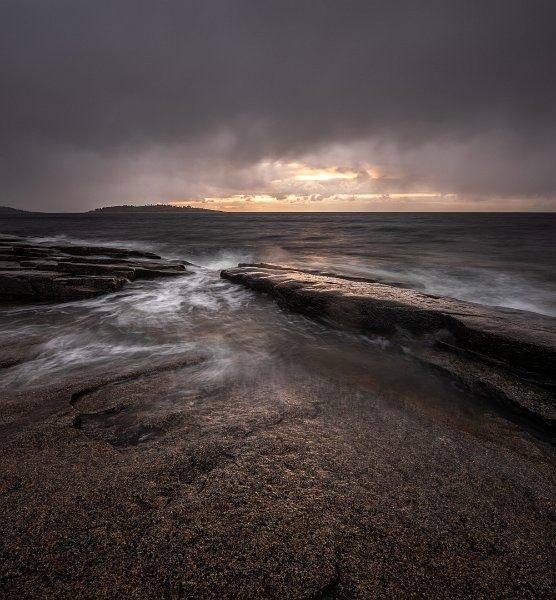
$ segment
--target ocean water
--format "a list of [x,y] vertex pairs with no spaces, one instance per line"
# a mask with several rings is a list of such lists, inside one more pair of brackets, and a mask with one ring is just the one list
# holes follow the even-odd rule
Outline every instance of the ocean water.
[[556,316],[555,245],[553,239],[556,216],[543,214],[445,214],[324,214],[88,215],[49,215],[0,217],[0,233],[24,236],[47,242],[60,241],[114,245],[155,251],[166,257],[185,259],[197,265],[188,277],[136,282],[114,294],[77,302],[0,307],[0,335],[4,356],[24,351],[24,356],[0,371],[0,385],[4,393],[101,376],[107,372],[149,368],[193,356],[202,356],[204,361],[166,391],[170,403],[185,402],[211,390],[224,390],[233,382],[275,379],[287,383],[291,373],[302,368],[308,387],[315,377],[329,377],[349,388],[348,398],[373,398],[394,393],[397,403],[403,397],[405,405],[426,402],[459,407],[458,392],[423,371],[386,339],[365,337],[330,330],[322,325],[279,309],[271,300],[219,278],[220,269],[242,262],[264,261],[376,278],[386,282],[401,282],[418,289],[480,303],[509,307]]
[[548,315],[556,315],[556,214],[447,214],[399,213],[243,214],[215,213],[183,215],[116,215],[68,214],[33,216],[0,217],[0,232],[28,236],[46,240],[82,241],[148,248],[169,257],[185,259],[211,269],[225,268],[241,262],[262,261],[308,267],[405,283],[417,289],[479,303],[521,309]]

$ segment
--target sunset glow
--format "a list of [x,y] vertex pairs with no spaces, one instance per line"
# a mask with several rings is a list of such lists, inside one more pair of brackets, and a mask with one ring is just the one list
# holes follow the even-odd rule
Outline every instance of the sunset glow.
[[457,200],[454,193],[408,187],[410,182],[401,171],[366,163],[349,162],[326,164],[317,164],[314,160],[300,158],[294,161],[264,159],[234,175],[237,181],[235,189],[217,189],[199,198],[174,199],[171,204],[188,205],[230,211],[356,211],[398,209],[412,210],[416,209],[438,210],[439,202]]
[[358,174],[356,172],[344,171],[339,171],[335,169],[306,169],[305,171],[299,174],[295,175],[294,179],[298,181],[321,181],[344,180],[349,180],[357,178]]

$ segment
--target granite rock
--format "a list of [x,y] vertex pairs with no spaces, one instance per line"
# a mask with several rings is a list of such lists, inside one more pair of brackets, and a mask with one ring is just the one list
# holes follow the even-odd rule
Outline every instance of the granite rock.
[[119,290],[127,283],[139,279],[187,275],[186,263],[164,260],[154,253],[118,248],[109,248],[102,246],[55,245],[32,243],[21,240],[0,238],[0,299],[5,300],[48,301],[60,301],[82,299]]
[[455,378],[464,385],[482,393],[510,412],[512,416],[524,419],[550,436],[554,435],[556,428],[556,405],[553,394],[556,362],[556,319],[515,310],[484,306],[378,283],[351,280],[337,276],[327,276],[269,265],[245,265],[222,271],[222,277],[273,297],[282,307],[327,322],[334,326],[373,335],[388,336],[423,362]]

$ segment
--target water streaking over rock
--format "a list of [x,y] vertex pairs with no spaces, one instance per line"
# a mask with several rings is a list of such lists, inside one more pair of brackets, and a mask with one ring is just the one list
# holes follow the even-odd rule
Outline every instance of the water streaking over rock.
[[54,244],[102,245],[131,248],[214,268],[232,267],[241,262],[263,262],[292,265],[298,268],[331,272],[387,282],[401,283],[410,288],[482,304],[508,307],[556,316],[556,281],[554,275],[556,214],[379,214],[375,213],[251,214],[216,213],[192,214],[139,214],[133,215],[92,213],[86,214],[0,215],[0,232],[28,237]]
[[57,245],[41,243],[31,243],[23,239],[0,236],[0,300],[58,301],[84,299],[105,293],[115,292],[131,281],[141,279],[186,275],[185,263],[165,261],[154,253],[135,250],[97,246],[67,245]]
[[369,334],[393,336],[401,344],[409,345],[417,358],[455,376],[462,381],[531,420],[553,435],[556,423],[556,403],[551,392],[556,384],[556,320],[511,310],[495,309],[373,282],[319,274],[278,266],[264,265],[246,265],[222,271],[221,277],[271,295],[285,308],[352,330]]
[[[142,226],[142,234],[125,244],[121,229],[95,243],[76,234],[64,240],[47,234],[30,245],[93,247],[94,254],[75,257],[80,265],[108,265],[110,248],[158,254],[185,265],[186,276],[135,279],[112,293],[61,302],[11,300],[0,309],[0,540],[0,585],[7,596],[31,598],[91,596],[101,598],[397,598],[401,597],[468,598],[553,597],[554,454],[544,437],[499,413],[486,389],[460,384],[467,378],[485,382],[486,373],[497,374],[492,387],[514,375],[525,389],[549,392],[540,349],[547,335],[528,337],[538,353],[534,380],[514,366],[528,361],[507,349],[524,333],[518,320],[508,343],[497,340],[497,328],[487,334],[497,353],[482,356],[480,320],[470,307],[443,317],[451,301],[414,293],[401,278],[396,287],[382,286],[390,295],[423,301],[418,318],[392,301],[390,315],[406,327],[391,328],[379,305],[373,310],[382,324],[380,334],[360,329],[360,318],[344,320],[353,308],[338,301],[339,312],[314,305],[313,319],[277,306],[272,298],[220,277],[220,269],[248,259],[259,250],[234,247],[203,248],[167,231],[172,247],[148,237],[152,227]],[[331,278],[332,265],[310,264],[312,274],[264,268],[270,276],[315,280],[323,291],[335,280],[334,305],[343,286],[378,286],[370,274],[345,273],[346,278]],[[453,376],[458,359],[462,364],[457,382],[428,367],[443,360]],[[167,260],[134,255],[124,261],[160,263]],[[542,320],[530,313],[532,330]]]

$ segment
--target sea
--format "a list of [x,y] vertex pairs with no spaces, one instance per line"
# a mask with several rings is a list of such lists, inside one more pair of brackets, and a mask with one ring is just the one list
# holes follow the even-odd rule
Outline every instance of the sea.
[[352,390],[357,397],[388,395],[419,403],[434,402],[469,408],[469,403],[458,401],[459,391],[434,378],[387,340],[337,331],[279,308],[272,300],[219,278],[220,270],[241,263],[264,262],[366,277],[481,304],[511,308],[556,317],[556,214],[291,213],[109,214],[63,214],[0,215],[0,234],[18,235],[38,241],[109,245],[153,251],[167,258],[187,260],[195,265],[185,277],[134,282],[117,293],[83,301],[54,304],[6,305],[0,308],[0,342],[5,352],[25,350],[25,357],[0,370],[0,385],[4,394],[96,377],[103,373],[155,367],[186,356],[203,355],[203,363],[167,392],[169,403],[200,395],[199,390],[221,390],[242,380],[286,380],[301,367],[308,382],[327,376]]
[[53,214],[0,217],[0,233],[21,235],[41,240],[130,246],[154,251],[168,257],[184,259],[214,270],[234,266],[240,262],[272,262],[373,278],[386,282],[400,282],[424,291],[488,305],[502,306],[556,316],[556,213],[499,213],[495,214],[475,213],[389,213],[258,213],[215,213],[197,214],[110,214]]

